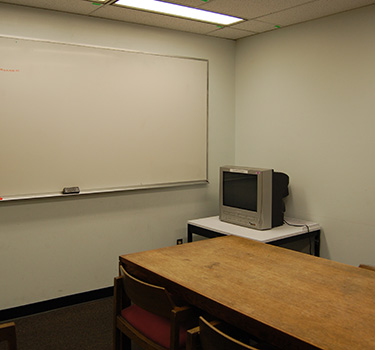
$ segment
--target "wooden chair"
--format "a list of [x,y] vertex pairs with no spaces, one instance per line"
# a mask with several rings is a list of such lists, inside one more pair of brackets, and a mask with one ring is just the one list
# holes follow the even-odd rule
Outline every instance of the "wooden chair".
[[359,266],[360,268],[369,269],[367,270],[375,271],[375,266],[373,265],[360,264]]
[[[131,275],[120,265],[120,276],[115,278],[114,283],[114,350],[131,349],[131,340],[144,349],[149,350],[153,349],[160,350],[171,349],[169,350],[185,349],[187,330],[192,327],[191,321],[195,318],[192,308],[185,306],[177,306],[170,295],[165,288],[146,283],[138,279]],[[194,325],[197,325],[197,319]]]
[[280,350],[280,349],[272,345],[259,340],[237,328],[225,323],[216,320],[212,321],[207,321],[204,317],[199,317],[199,326],[189,330],[188,333],[186,350]]
[[199,319],[199,327],[194,328],[188,331],[187,345],[186,350],[257,350],[257,349],[240,341],[218,329],[219,321],[213,321],[209,322],[201,316]]
[[17,350],[16,334],[16,330],[15,323],[13,322],[8,322],[10,323],[5,323],[0,325],[0,343],[7,342],[8,346],[6,349],[11,350]]

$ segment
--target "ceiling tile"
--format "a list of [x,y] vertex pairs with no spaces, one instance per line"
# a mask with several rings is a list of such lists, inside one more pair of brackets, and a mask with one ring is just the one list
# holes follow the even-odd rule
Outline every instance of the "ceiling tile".
[[92,1],[72,0],[0,0],[0,3],[9,3],[13,4],[46,9],[59,11],[71,13],[87,15],[98,9],[98,7],[103,6],[93,5]]
[[264,32],[277,29],[276,26],[278,24],[269,23],[257,20],[249,20],[231,26],[231,28],[240,29],[258,33]]
[[209,2],[202,6],[202,9],[223,13],[247,19],[251,19],[255,18],[279,11],[310,2],[311,0],[246,0],[236,0],[232,1],[224,0],[213,0]]
[[234,29],[231,27],[227,27],[225,28],[219,29],[209,33],[206,35],[235,40],[256,34],[252,32]]
[[316,0],[316,1],[300,6],[276,13],[261,17],[259,20],[271,23],[276,23],[282,26],[295,24],[323,17],[342,12],[364,6],[374,3],[374,0],[342,0],[338,1],[326,0]]

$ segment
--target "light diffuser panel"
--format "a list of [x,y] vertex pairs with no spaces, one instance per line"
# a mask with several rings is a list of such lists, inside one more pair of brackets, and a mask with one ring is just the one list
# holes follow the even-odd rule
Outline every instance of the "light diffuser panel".
[[119,0],[113,4],[149,11],[166,14],[181,17],[192,19],[223,25],[228,25],[242,21],[243,19],[239,18],[194,8],[184,6],[176,4],[155,0]]

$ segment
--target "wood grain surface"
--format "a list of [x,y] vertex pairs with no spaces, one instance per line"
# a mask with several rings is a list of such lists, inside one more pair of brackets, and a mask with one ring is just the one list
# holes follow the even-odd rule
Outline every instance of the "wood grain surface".
[[229,322],[283,349],[313,349],[336,350],[357,349],[366,350],[375,349],[375,272],[355,267],[246,239],[239,237],[227,236],[202,241],[121,256],[119,261],[126,265],[129,270],[140,278],[162,285],[186,301],[222,320]]

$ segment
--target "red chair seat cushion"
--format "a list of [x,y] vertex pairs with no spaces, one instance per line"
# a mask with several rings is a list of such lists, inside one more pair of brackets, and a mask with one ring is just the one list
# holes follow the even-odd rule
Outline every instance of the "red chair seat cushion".
[[[145,310],[134,304],[129,307],[121,311],[121,314],[131,325],[148,338],[152,340],[156,343],[168,349],[170,348],[170,340],[171,328],[170,321],[167,319],[151,313]],[[180,348],[184,347],[186,343],[187,332],[187,328],[181,326],[179,334],[179,344]]]

